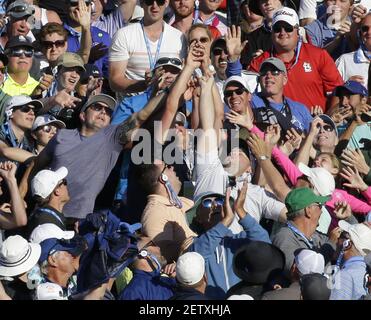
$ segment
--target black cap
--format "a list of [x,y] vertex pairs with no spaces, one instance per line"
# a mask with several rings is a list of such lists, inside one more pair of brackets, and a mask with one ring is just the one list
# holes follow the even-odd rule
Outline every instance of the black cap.
[[94,78],[98,78],[102,77],[102,75],[99,69],[96,65],[92,64],[85,64],[84,67],[85,67],[85,71],[81,74],[80,83],[87,83],[90,76],[93,76]]
[[15,36],[10,38],[6,44],[5,49],[5,50],[8,49],[16,47],[27,47],[34,48],[34,46],[31,40],[27,37],[21,35],[19,36]]

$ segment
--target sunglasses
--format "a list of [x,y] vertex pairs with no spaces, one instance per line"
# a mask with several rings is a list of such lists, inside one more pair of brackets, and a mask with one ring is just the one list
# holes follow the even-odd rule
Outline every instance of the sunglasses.
[[24,53],[25,57],[32,57],[33,55],[33,50],[19,49],[14,49],[16,50],[11,50],[10,52],[10,56],[15,57],[21,57]]
[[245,91],[245,89],[239,88],[238,89],[232,90],[228,90],[224,92],[224,96],[227,98],[232,97],[234,93],[237,95],[242,95]]
[[211,40],[207,37],[202,37],[199,39],[194,39],[190,40],[189,44],[190,42],[190,44],[196,41],[198,42],[202,42],[200,43],[204,44],[210,41]]
[[322,129],[327,132],[331,132],[335,129],[330,125],[328,124],[324,124],[323,127],[321,124],[317,124],[317,128],[324,128]]
[[368,31],[370,27],[365,25],[363,27],[362,25],[360,29],[361,31],[362,32],[368,32]]
[[159,65],[166,64],[170,63],[174,65],[181,66],[182,64],[182,63],[179,59],[173,58],[161,58],[157,60],[156,64]]
[[89,107],[94,111],[99,112],[100,112],[104,109],[106,114],[111,117],[113,113],[113,110],[107,107],[97,104],[94,104]]
[[28,8],[28,6],[24,5],[19,5],[14,7],[9,11],[12,12],[17,13],[21,13],[25,12]]
[[226,48],[214,48],[212,52],[214,56],[221,55],[223,51],[227,56],[228,53]]
[[56,133],[58,129],[54,126],[49,125],[45,125],[43,126],[38,128],[39,131],[39,129],[46,133],[50,133],[51,132]]
[[260,72],[260,76],[262,76],[262,77],[267,75],[268,73],[268,72],[273,76],[279,76],[277,75],[281,74],[282,71],[275,69],[277,70],[271,70],[267,69],[269,70],[262,70],[264,71]]
[[55,40],[57,41],[52,42],[54,41],[42,41],[42,44],[46,49],[50,49],[54,47],[55,46],[57,48],[63,47],[65,44],[65,40]]
[[343,230],[340,234],[339,238],[341,239],[345,239],[346,240],[350,239],[350,236],[348,232],[344,231]]
[[294,27],[290,25],[286,24],[280,24],[279,23],[275,24],[272,28],[273,32],[276,33],[280,33],[282,30],[283,28],[286,33],[290,33],[294,31]]
[[35,111],[35,107],[33,106],[27,105],[23,105],[25,106],[22,106],[14,108],[15,111],[18,110],[24,113],[28,113],[32,110],[34,113]]
[[144,2],[146,5],[147,6],[151,6],[155,3],[153,2],[156,2],[158,6],[163,6],[165,4],[166,0],[144,0]]
[[153,240],[151,240],[143,246],[141,250],[144,250],[148,248],[149,247],[153,247],[151,246],[157,247],[157,246]]
[[64,179],[62,179],[58,186],[64,185],[67,186],[67,181],[64,177]]
[[218,198],[206,198],[202,200],[202,206],[205,208],[211,208],[214,203],[217,206],[223,206],[224,202],[224,198],[220,197],[216,197]]

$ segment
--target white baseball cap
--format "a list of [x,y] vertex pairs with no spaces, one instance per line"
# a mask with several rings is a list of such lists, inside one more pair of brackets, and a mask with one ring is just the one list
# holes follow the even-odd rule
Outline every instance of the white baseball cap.
[[322,274],[324,273],[325,263],[323,255],[312,250],[308,249],[303,249],[295,256],[295,260],[296,266],[299,271],[302,275],[304,275],[312,273],[317,273]]
[[32,126],[32,127],[31,131],[35,131],[38,128],[45,125],[52,124],[53,124],[60,129],[62,128],[66,128],[66,127],[65,123],[57,119],[53,116],[48,114],[44,114],[37,117],[36,118]]
[[360,253],[364,256],[368,255],[371,251],[371,228],[366,225],[367,224],[362,223],[354,224],[350,224],[344,220],[340,220],[338,224],[341,229],[349,233],[351,241]]
[[66,167],[62,167],[55,171],[49,170],[43,170],[37,173],[31,182],[31,186],[32,196],[37,195],[44,199],[48,197],[53,191],[61,180],[65,178],[68,174],[68,171]]
[[31,243],[40,243],[45,240],[48,239],[52,238],[63,239],[71,239],[74,237],[75,233],[74,231],[64,231],[59,227],[56,225],[52,223],[46,223],[36,227],[32,232],[29,239]]
[[195,252],[187,252],[179,257],[176,264],[176,278],[178,282],[184,285],[189,285],[187,286],[193,285],[197,283],[201,280],[204,275],[205,271],[205,262],[203,257],[199,253]]
[[64,296],[63,291],[61,286],[55,283],[50,282],[46,282],[39,285],[36,289],[36,300],[68,300],[68,298]]
[[327,196],[332,195],[335,189],[335,182],[334,178],[329,171],[321,167],[310,168],[303,163],[299,163],[298,167],[301,172],[306,176],[307,176],[310,181],[321,196]]
[[272,21],[272,26],[276,23],[280,21],[283,21],[294,27],[299,25],[299,19],[297,14],[296,11],[290,8],[286,7],[282,7],[274,12],[273,14]]
[[26,105],[33,105],[35,108],[35,114],[41,109],[43,108],[43,104],[41,101],[32,99],[28,96],[22,95],[17,95],[19,96],[14,96],[9,99],[5,105],[5,112],[7,117],[10,117],[12,113],[14,108]]
[[2,244],[0,251],[0,275],[7,277],[13,277],[27,272],[33,268],[38,262],[39,258],[41,254],[41,248],[39,244],[34,243],[30,243],[25,239],[18,235],[13,236],[9,236]]
[[246,90],[249,90],[249,87],[247,83],[246,79],[241,76],[232,76],[227,79],[226,80],[223,87],[223,93],[229,85],[234,82],[234,83],[238,83],[242,85]]

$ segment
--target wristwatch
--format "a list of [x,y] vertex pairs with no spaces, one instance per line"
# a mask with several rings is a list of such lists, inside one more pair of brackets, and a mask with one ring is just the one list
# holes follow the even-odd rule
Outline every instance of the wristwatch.
[[259,155],[259,159],[262,160],[266,160],[271,159],[265,155],[261,155],[260,157]]

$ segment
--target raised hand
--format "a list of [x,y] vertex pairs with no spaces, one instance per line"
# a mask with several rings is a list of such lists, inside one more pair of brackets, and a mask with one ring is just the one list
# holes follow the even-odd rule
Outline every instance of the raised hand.
[[11,180],[15,180],[15,175],[17,168],[17,167],[14,162],[9,161],[4,162],[0,163],[0,176],[7,182]]
[[190,44],[190,45],[187,57],[186,56],[185,66],[191,67],[194,70],[198,68],[200,68],[202,62],[203,62],[205,54],[205,49],[202,45],[197,47],[195,42],[194,42]]
[[78,98],[70,95],[64,88],[63,90],[59,91],[56,96],[52,97],[54,98],[55,105],[56,104],[64,108],[75,108],[77,104],[77,103],[81,102],[81,99]]
[[335,213],[337,219],[342,220],[349,218],[352,214],[352,212],[349,204],[345,201],[339,201],[335,203],[334,213]]
[[246,196],[248,188],[248,184],[247,181],[244,181],[241,190],[238,190],[238,196],[234,204],[234,209],[235,211],[238,215],[240,219],[243,219],[246,215],[246,213],[244,207]]
[[239,125],[246,128],[246,129],[251,130],[253,126],[253,123],[251,117],[247,114],[240,114],[234,111],[235,110],[230,110],[230,113],[226,113],[225,116],[231,123]]
[[78,9],[76,12],[76,17],[79,24],[85,29],[90,28],[91,20],[91,5],[87,6],[84,0],[79,0],[78,3]]
[[323,114],[323,110],[322,110],[321,106],[317,105],[313,106],[311,108],[310,114],[311,112],[312,117],[315,117],[320,115]]
[[339,107],[332,113],[331,118],[335,123],[337,125],[341,124],[344,120],[352,116],[353,115],[353,111],[352,107],[348,106],[343,106],[345,107]]
[[238,26],[233,25],[227,30],[226,41],[226,45],[228,53],[228,56],[229,60],[234,61],[238,60],[240,56],[242,51],[247,43],[247,40],[242,43],[241,42],[241,28]]
[[364,157],[360,149],[353,150],[345,149],[342,154],[341,157],[341,163],[347,166],[351,166],[355,168],[360,174],[367,175],[370,169],[370,168],[366,162]]
[[351,22],[349,21],[343,21],[345,22],[341,23],[339,29],[337,30],[337,34],[338,36],[342,36],[350,33],[351,27]]
[[315,117],[311,123],[310,127],[310,131],[309,133],[313,135],[317,135],[319,133],[320,129],[318,126],[319,124],[323,124],[323,120],[319,117]]
[[250,148],[254,155],[258,160],[263,156],[265,156],[269,158],[271,157],[271,148],[268,143],[262,140],[259,136],[255,134],[251,134],[248,138],[247,142]]
[[35,88],[32,94],[33,96],[37,96],[41,95],[43,91],[47,90],[51,85],[54,79],[53,75],[51,75],[43,73],[42,77],[40,78],[38,86]]
[[362,192],[362,191],[366,191],[368,189],[368,185],[364,182],[357,169],[355,167],[354,171],[351,167],[343,167],[341,172],[340,173],[340,174],[343,178],[349,182],[350,183],[343,183],[344,186],[351,188],[356,189]]
[[275,124],[267,127],[265,134],[265,142],[269,143],[273,148],[277,144],[280,139],[281,135],[281,128],[279,124]]
[[222,222],[225,226],[229,226],[232,222],[234,218],[234,214],[232,209],[230,205],[230,199],[231,189],[229,186],[226,191],[226,193],[224,203],[222,209],[222,218],[223,216]]
[[366,16],[368,11],[367,8],[362,5],[357,5],[355,6],[354,6],[351,13],[351,17],[354,23],[360,23],[362,19]]

